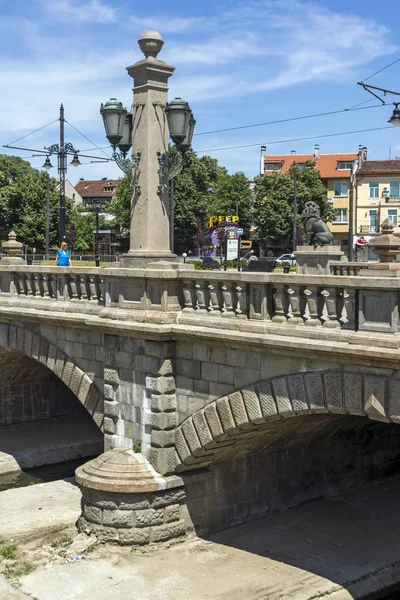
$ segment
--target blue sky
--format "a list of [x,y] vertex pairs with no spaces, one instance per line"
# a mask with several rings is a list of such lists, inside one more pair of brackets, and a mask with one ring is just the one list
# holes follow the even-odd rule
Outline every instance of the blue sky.
[[[142,57],[136,42],[142,31],[149,28],[158,29],[166,42],[159,58],[177,67],[170,81],[170,97],[181,96],[190,103],[197,120],[196,133],[345,108],[371,99],[370,106],[377,103],[355,83],[400,57],[394,2],[378,3],[372,0],[355,3],[342,0],[315,2],[296,0],[213,1],[136,2],[125,0],[0,0],[0,73],[3,84],[0,99],[0,144],[6,144],[57,118],[60,102],[64,103],[67,120],[99,146],[106,146],[99,104],[114,96],[130,106],[132,82],[124,68]],[[260,145],[267,144],[267,153],[312,152],[315,143],[319,143],[321,152],[353,152],[360,144],[367,145],[370,159],[388,158],[390,145],[392,157],[400,154],[400,128],[320,139],[318,135],[386,126],[393,107],[389,106],[294,122],[195,136],[194,149],[215,156],[230,172],[243,171],[250,177],[258,173]],[[74,183],[80,178],[117,177],[121,174],[115,165],[109,164],[86,164],[68,170],[68,178]],[[40,149],[59,140],[56,123],[15,144]],[[372,84],[400,91],[400,62],[367,81]],[[92,145],[67,126],[66,139],[83,152]],[[312,137],[307,141],[271,143],[300,137]],[[254,145],[244,149],[216,150],[227,146]],[[39,168],[44,160],[31,158],[32,165]]]

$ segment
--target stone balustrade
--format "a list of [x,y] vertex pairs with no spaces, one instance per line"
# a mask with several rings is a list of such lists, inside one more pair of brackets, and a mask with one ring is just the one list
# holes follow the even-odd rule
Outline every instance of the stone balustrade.
[[70,267],[0,266],[0,306],[22,306],[36,309],[96,315],[104,319],[171,324],[175,323],[207,327],[245,330],[250,326],[264,332],[266,326],[286,326],[389,332],[397,332],[399,328],[398,305],[400,281],[394,270],[391,277],[379,277],[379,271],[368,277],[354,271],[351,263],[346,274],[338,267],[340,275],[266,274],[228,271],[224,272],[198,271],[183,269],[135,269]]

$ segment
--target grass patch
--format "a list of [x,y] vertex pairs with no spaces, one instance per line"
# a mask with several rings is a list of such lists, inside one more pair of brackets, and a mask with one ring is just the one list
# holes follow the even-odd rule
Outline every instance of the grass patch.
[[16,580],[23,576],[27,575],[34,571],[36,567],[32,562],[22,561],[12,566],[8,566],[4,569],[3,573],[6,578],[10,580]]
[[0,548],[0,557],[4,559],[12,559],[16,558],[17,554],[17,546],[14,544],[9,544]]
[[50,545],[53,548],[64,548],[72,544],[73,541],[71,537],[65,536],[51,542]]

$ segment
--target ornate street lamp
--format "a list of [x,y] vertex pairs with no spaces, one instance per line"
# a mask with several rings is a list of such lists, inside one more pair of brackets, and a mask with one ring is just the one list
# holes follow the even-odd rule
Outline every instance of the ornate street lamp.
[[49,156],[47,156],[44,163],[42,168],[46,169],[47,171],[54,167],[53,166],[51,163]]
[[393,103],[395,107],[395,108],[391,117],[388,121],[388,123],[392,124],[394,126],[399,126],[400,124],[400,110],[398,107],[400,103]]
[[189,132],[189,122],[191,111],[188,103],[179,98],[175,98],[171,103],[167,103],[165,110],[169,128],[169,135],[173,142],[178,146],[183,143]]
[[[108,140],[113,149],[112,157],[115,161],[118,167],[130,178],[133,166],[132,161],[125,156],[132,146],[132,126],[133,114],[128,112],[116,98],[112,98],[104,104],[101,104],[100,113],[102,116],[106,134]],[[120,152],[115,151],[117,146]]]

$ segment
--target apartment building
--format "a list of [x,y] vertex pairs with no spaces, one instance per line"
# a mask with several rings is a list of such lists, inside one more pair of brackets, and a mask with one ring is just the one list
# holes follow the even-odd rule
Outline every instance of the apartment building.
[[111,180],[105,177],[99,180],[86,180],[82,178],[75,184],[75,189],[82,199],[82,205],[89,208],[97,203],[101,204],[105,204],[112,201],[115,195],[118,182],[118,180]]
[[354,231],[359,235],[375,236],[380,232],[380,225],[387,217],[391,220],[395,228],[395,233],[400,233],[400,214],[400,159],[392,159],[390,160],[366,160],[362,162],[356,174],[355,187],[355,224]]
[[277,171],[284,173],[288,172],[294,161],[301,169],[308,160],[315,161],[315,168],[319,170],[323,184],[326,188],[328,201],[333,204],[336,214],[335,220],[329,225],[336,243],[347,247],[349,226],[349,195],[352,169],[354,164],[359,158],[366,159],[366,148],[359,147],[358,153],[342,153],[322,154],[317,144],[312,154],[298,154],[294,150],[290,154],[278,155],[267,155],[265,146],[261,148],[261,175],[267,175]]

